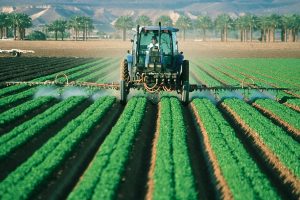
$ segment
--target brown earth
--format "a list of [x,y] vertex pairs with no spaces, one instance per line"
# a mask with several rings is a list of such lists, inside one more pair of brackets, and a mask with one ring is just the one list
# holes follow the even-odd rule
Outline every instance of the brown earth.
[[[27,50],[34,50],[36,54],[24,54],[24,56],[62,56],[69,57],[67,56],[86,57],[119,57],[125,55],[127,50],[131,48],[131,41],[111,40],[85,41],[22,41],[4,40],[0,42],[0,49],[11,49],[13,48]],[[186,58],[205,57],[275,57],[300,58],[300,42],[292,43],[283,43],[279,42],[275,43],[263,43],[255,42],[251,43],[231,42],[205,42],[188,40],[187,42],[179,41],[179,49],[183,51]]]

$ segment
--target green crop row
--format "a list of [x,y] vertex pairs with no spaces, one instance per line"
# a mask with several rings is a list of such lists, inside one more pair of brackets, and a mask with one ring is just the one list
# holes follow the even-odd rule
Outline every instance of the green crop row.
[[28,121],[18,126],[11,131],[0,137],[0,160],[2,159],[15,149],[26,142],[30,139],[38,134],[43,130],[53,123],[60,119],[64,116],[71,110],[78,105],[84,101],[85,97],[71,97],[55,105]]
[[133,142],[139,132],[140,126],[145,113],[146,105],[146,98],[140,97],[135,97],[130,100],[115,126],[113,128],[101,146],[91,164],[76,187],[69,195],[68,199],[115,199],[116,197],[118,187],[121,181],[124,170],[131,151]]
[[[103,62],[103,59],[95,61],[89,63],[78,66],[67,70],[62,71],[62,73],[69,74],[71,74],[75,72],[80,71],[87,68],[92,65],[95,65],[99,63]],[[17,90],[28,87],[27,85],[15,85],[11,86],[4,88],[0,90],[0,97],[6,94],[14,91]],[[48,80],[54,80],[55,77],[57,73],[49,75],[45,76],[44,76],[40,78],[33,79],[32,81],[40,82]]]
[[49,177],[80,142],[84,138],[88,135],[90,131],[107,113],[109,109],[115,101],[115,97],[105,97],[96,101],[79,116],[70,122],[58,133],[50,139],[27,160],[14,171],[7,176],[0,184],[0,193],[1,199],[28,199],[33,192],[38,189],[39,185]]
[[299,118],[300,120],[300,114],[297,112],[291,109],[286,106],[279,103],[273,100],[269,99],[258,99],[260,100],[256,100],[255,103],[264,108],[268,110],[281,119],[289,124],[293,127],[298,129],[300,132],[300,123]]
[[287,102],[288,103],[296,106],[300,108],[300,99],[288,99]]
[[[24,91],[17,94],[14,94],[0,99],[0,106],[5,106],[16,102],[23,99],[27,98],[31,96],[36,92],[37,88],[35,87]],[[91,72],[96,69],[100,68],[100,69],[111,60],[107,60],[105,61],[101,60],[100,64],[90,67],[74,73],[68,76],[69,81],[72,80],[76,80],[76,79],[81,77],[83,73],[84,74],[90,72]],[[64,77],[60,77],[62,78],[59,78],[59,81],[66,81]],[[84,76],[81,80],[86,80]],[[53,75],[51,75],[53,81]],[[18,87],[16,86],[11,86],[14,87]],[[22,87],[24,86],[19,86]],[[47,80],[46,78],[45,80]]]
[[258,166],[245,149],[243,145],[236,136],[234,131],[222,116],[216,107],[208,99],[195,99],[193,103],[195,107],[196,113],[199,116],[208,135],[209,141],[217,160],[222,173],[233,195],[234,199],[245,199],[246,196],[249,199],[280,199],[275,188],[273,188],[270,182],[267,178],[265,174],[262,173]]
[[53,99],[53,97],[40,97],[36,99],[34,99],[32,100],[13,108],[7,111],[0,114],[0,126],[4,125],[12,121],[17,118],[19,118],[24,115],[28,113],[37,108],[38,108],[44,104],[51,102]]
[[196,64],[192,62],[191,69],[199,79],[201,81],[208,86],[221,86],[222,84],[218,81],[214,79],[206,73],[201,69],[195,65]]
[[273,124],[271,120],[266,118],[258,111],[254,108],[243,101],[236,99],[225,99],[224,104],[230,107],[242,120],[244,122],[253,130],[257,133],[260,138],[269,149],[276,154],[280,161],[292,172],[300,179],[299,157],[300,159],[300,145],[281,128]]
[[161,101],[159,125],[159,132],[157,144],[154,148],[156,149],[156,155],[155,166],[153,174],[154,189],[153,194],[153,199],[197,199],[197,193],[195,188],[195,184],[190,162],[189,158],[186,135],[187,135],[186,128],[184,124],[184,120],[180,102],[177,98],[171,97],[163,97]]
[[215,68],[219,69],[217,67],[213,68],[211,63],[203,63],[202,61],[201,66],[199,64],[198,67],[204,69],[214,76],[226,83],[228,85],[239,85],[240,83],[240,82],[234,79],[223,73],[222,74],[222,70],[219,71],[215,69]]
[[[246,83],[253,82],[249,79],[243,79],[247,76],[246,75],[252,78],[255,84],[256,84],[262,87],[273,87],[272,84],[278,85],[277,84],[279,83],[270,82],[271,79],[265,77],[255,73],[258,71],[252,72],[250,68],[241,67],[238,63],[239,63],[238,60],[232,63],[225,62],[228,60],[226,59],[217,59],[211,60],[213,59],[208,59],[204,61],[201,62],[205,62],[209,64],[206,65],[213,65],[218,69],[225,72],[230,73],[230,75],[238,79],[244,80]],[[278,91],[276,94],[277,98],[281,98],[285,96],[292,96],[282,91]],[[279,85],[282,87],[287,87],[287,85]]]

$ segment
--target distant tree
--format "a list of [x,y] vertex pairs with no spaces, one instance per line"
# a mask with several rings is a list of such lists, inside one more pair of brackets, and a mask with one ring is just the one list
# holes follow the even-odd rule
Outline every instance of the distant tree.
[[195,22],[195,26],[197,29],[201,29],[203,32],[203,41],[206,41],[206,31],[211,28],[213,27],[213,23],[211,18],[208,16],[198,16]]
[[80,16],[72,16],[68,22],[68,25],[69,29],[73,29],[73,33],[75,33],[75,39],[77,42],[78,38],[80,29],[80,22],[81,24]]
[[258,19],[258,27],[260,28],[261,32],[261,38],[262,42],[266,42],[269,41],[269,31],[271,26],[270,17],[268,16],[260,16]]
[[0,13],[0,39],[3,38],[4,38],[4,31],[7,26],[7,14],[5,13]]
[[219,14],[215,20],[215,25],[218,30],[220,30],[221,34],[221,41],[223,41],[227,42],[228,34],[228,29],[232,27],[233,25],[233,21],[229,15],[227,14],[220,14],[220,16]]
[[160,16],[156,19],[155,24],[158,25],[159,23],[160,21],[161,23],[161,25],[164,26],[173,26],[173,22],[171,18],[170,17],[165,15],[162,15]]
[[33,40],[46,40],[46,36],[43,32],[39,31],[34,31],[28,35],[28,39]]
[[150,26],[152,25],[152,21],[151,20],[148,16],[144,15],[142,15],[138,17],[136,21],[136,25],[145,26]]
[[116,20],[116,21],[114,26],[118,29],[123,31],[123,41],[127,40],[126,39],[126,31],[132,28],[133,28],[134,25],[132,17],[128,16],[122,16],[120,17]]
[[239,30],[240,32],[240,40],[243,42],[249,41],[248,40],[250,34],[250,42],[252,42],[253,36],[253,30],[257,28],[257,17],[254,15],[250,14],[246,14],[246,15],[238,17],[234,22],[235,28]]
[[181,29],[183,30],[183,40],[185,41],[186,34],[186,30],[192,29],[193,26],[192,21],[188,16],[182,15],[181,15],[176,22],[176,26]]
[[276,29],[280,27],[281,21],[281,16],[280,16],[276,14],[271,14],[269,17],[269,24],[270,22],[269,30],[268,35],[269,33],[268,39],[269,37],[269,42],[275,42],[275,35]]
[[90,31],[94,29],[93,22],[93,21],[90,17],[82,16],[81,19],[82,24],[80,28],[82,29],[83,33],[83,40],[87,40],[88,36],[88,34]]
[[50,24],[48,26],[48,31],[50,32],[54,32],[55,34],[55,40],[57,40],[58,36],[58,32],[62,33],[61,34],[61,40],[65,39],[64,38],[64,34],[67,28],[67,21],[65,20],[56,20],[54,21]]
[[93,24],[93,20],[89,17],[85,16],[72,16],[68,22],[68,25],[69,29],[73,29],[73,31],[75,34],[75,40],[77,41],[80,33],[82,30],[82,34],[83,40],[87,40],[89,31],[93,30],[94,28]]
[[27,14],[21,13],[11,13],[13,14],[9,15],[9,20],[11,23],[12,28],[13,28],[14,37],[15,41],[17,37],[17,30],[18,32],[19,38],[17,39],[24,39],[25,35],[25,29],[31,27],[32,25],[32,20]]

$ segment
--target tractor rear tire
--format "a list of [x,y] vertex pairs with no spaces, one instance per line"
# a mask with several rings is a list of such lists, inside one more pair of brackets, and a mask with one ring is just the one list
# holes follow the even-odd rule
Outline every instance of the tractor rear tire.
[[188,60],[184,60],[182,66],[181,81],[182,87],[181,100],[183,104],[187,105],[189,102],[189,92],[190,88],[189,83],[189,62]]
[[188,60],[184,60],[182,66],[181,81],[181,82],[183,86],[186,81],[189,82],[189,62]]
[[128,64],[126,59],[123,59],[120,65],[120,103],[124,105],[126,104],[127,100],[127,96],[129,92],[128,83],[130,79],[128,69]]
[[122,60],[122,61],[120,65],[120,80],[123,80],[127,82],[131,79],[130,78],[128,68],[128,63],[126,59]]
[[126,104],[128,91],[127,92],[126,82],[123,80],[121,80],[120,83],[120,103],[124,105]]
[[189,102],[189,82],[187,81],[185,81],[182,88],[181,100],[184,105],[187,105]]

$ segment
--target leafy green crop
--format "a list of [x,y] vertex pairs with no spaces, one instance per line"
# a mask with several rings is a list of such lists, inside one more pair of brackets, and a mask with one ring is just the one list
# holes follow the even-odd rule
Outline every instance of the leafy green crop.
[[4,135],[0,137],[0,160],[2,159],[15,149],[26,142],[33,137],[38,134],[44,129],[67,114],[69,111],[82,102],[86,98],[82,97],[71,97],[66,100],[59,103],[48,109],[44,112],[15,128],[11,131]]
[[197,193],[195,188],[195,184],[188,153],[186,138],[186,130],[180,103],[177,98],[171,97],[172,98],[165,97],[161,99],[160,122],[158,141],[156,147],[156,157],[153,177],[154,181],[153,199],[197,199]]
[[300,131],[300,123],[299,118],[300,120],[300,114],[297,112],[291,109],[286,106],[279,103],[273,100],[269,99],[258,99],[260,100],[256,100],[255,103],[264,108],[268,110],[277,116],[281,119],[288,123],[292,126],[296,128]]
[[140,126],[145,113],[146,105],[146,98],[135,97],[130,100],[118,121],[101,146],[90,166],[79,183],[69,195],[68,199],[76,199],[80,200],[87,199],[115,199],[116,197],[118,186],[120,184],[122,176],[124,170],[131,151],[133,142],[139,132]]
[[38,150],[26,161],[4,179],[0,184],[0,193],[1,199],[28,199],[34,190],[35,191],[41,183],[47,179],[51,174],[64,160],[80,141],[88,135],[90,131],[105,115],[115,101],[115,97],[104,97],[96,101],[79,116],[70,122],[65,127]]
[[229,106],[232,110],[238,114],[242,120],[258,134],[260,138],[270,150],[274,152],[285,166],[299,178],[300,178],[299,157],[300,159],[300,144],[291,137],[284,131],[279,127],[273,124],[270,120],[266,118],[255,109],[243,101],[236,99],[226,99],[224,101],[225,105]]
[[18,118],[41,106],[44,104],[48,103],[54,99],[53,97],[39,97],[39,98],[32,100],[20,105],[9,110],[0,114],[0,125],[4,125]]
[[258,166],[248,153],[242,144],[236,136],[234,131],[222,116],[215,106],[207,99],[195,99],[193,103],[201,120],[202,121],[207,132],[210,144],[216,156],[223,175],[232,192],[234,199],[245,199],[246,196],[249,199],[279,199],[278,195],[265,174],[262,173]]

